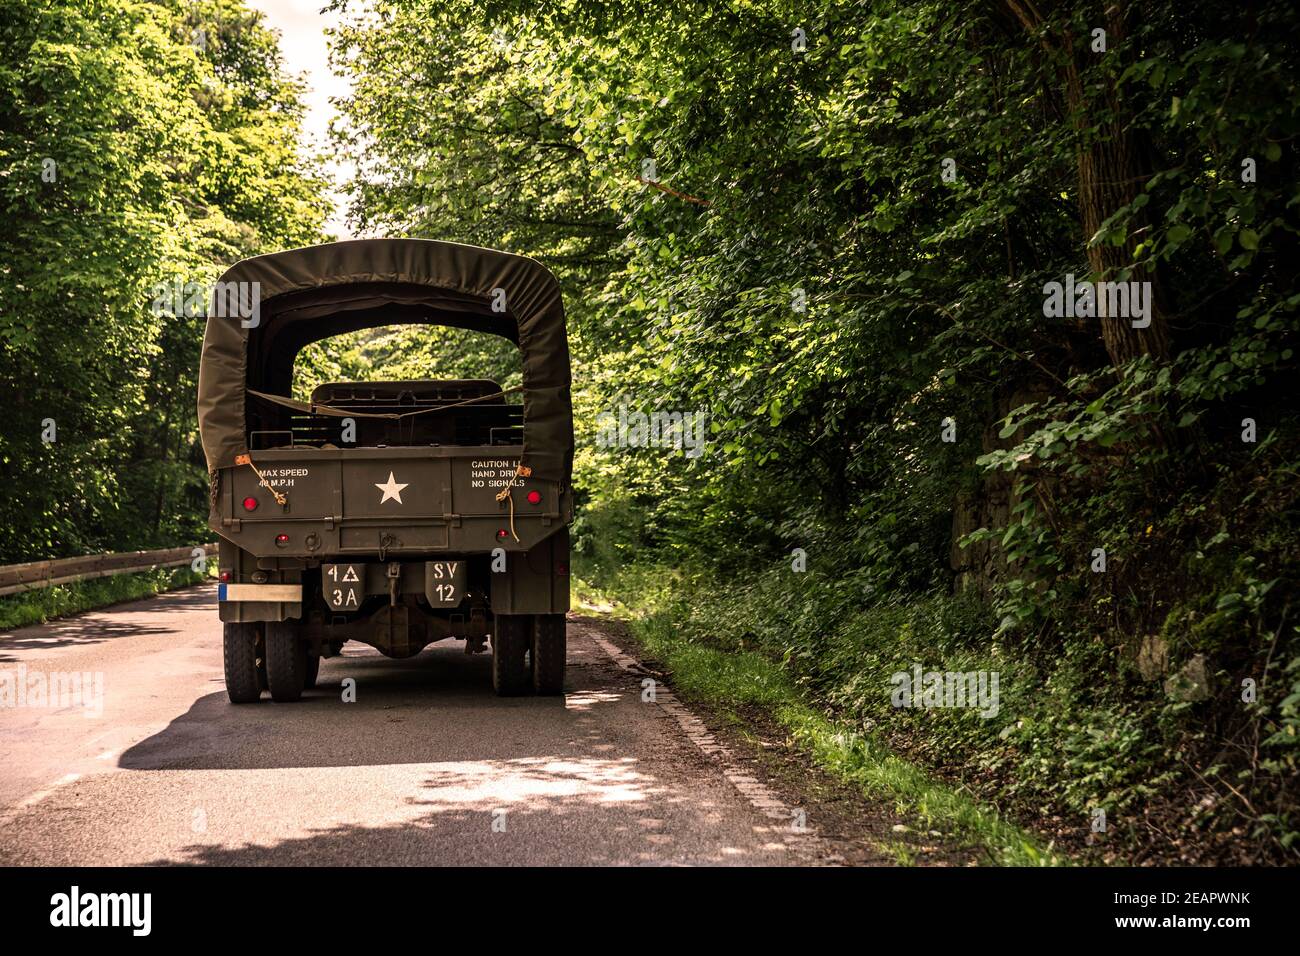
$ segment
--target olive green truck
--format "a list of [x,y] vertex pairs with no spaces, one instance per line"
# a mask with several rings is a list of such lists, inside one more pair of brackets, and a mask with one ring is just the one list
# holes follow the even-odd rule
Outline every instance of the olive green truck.
[[[497,694],[561,694],[564,684],[573,436],[567,339],[560,290],[548,271],[531,259],[464,245],[420,240],[358,240],[245,259],[226,272],[209,297],[198,397],[200,430],[211,481],[209,524],[220,537],[218,591],[227,692],[232,702],[296,700],[315,683],[320,659],[338,654],[347,641],[360,641],[393,658],[411,657],[436,640],[459,639],[472,654],[491,644],[492,682]],[[326,383],[304,400],[292,398],[294,359],[306,345],[348,331],[410,323],[446,325],[500,335],[519,346],[523,384],[508,391],[485,379]]]

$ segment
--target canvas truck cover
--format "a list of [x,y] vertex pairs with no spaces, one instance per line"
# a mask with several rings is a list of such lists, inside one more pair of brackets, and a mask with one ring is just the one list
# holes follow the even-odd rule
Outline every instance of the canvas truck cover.
[[235,465],[237,457],[248,454],[245,404],[247,391],[289,398],[294,361],[300,350],[315,341],[359,329],[398,324],[428,324],[452,326],[501,335],[517,344],[521,351],[524,415],[522,465],[537,477],[569,484],[573,451],[570,369],[564,313],[558,282],[541,264],[529,258],[461,244],[415,239],[368,239],[320,245],[246,259],[235,264],[222,276],[209,299],[198,388],[198,421],[209,472]]

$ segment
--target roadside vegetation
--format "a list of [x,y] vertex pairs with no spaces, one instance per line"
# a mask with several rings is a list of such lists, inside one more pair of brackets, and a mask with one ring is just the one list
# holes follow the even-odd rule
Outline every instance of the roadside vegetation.
[[215,567],[204,573],[195,572],[186,566],[103,577],[44,588],[16,595],[0,597],[0,632],[47,622],[51,620],[140,599],[168,591],[203,583],[214,578]]
[[[708,594],[708,580],[686,581],[680,574],[660,569],[645,569],[615,582],[612,594],[579,579],[573,591],[580,613],[615,616],[626,622],[645,654],[666,668],[675,689],[687,700],[702,702],[738,726],[751,725],[757,712],[785,733],[790,746],[836,778],[887,804],[922,833],[937,832],[960,846],[974,849],[990,864],[1020,866],[1060,865],[1066,859],[1048,838],[1022,829],[979,799],[973,789],[957,780],[944,780],[890,748],[881,727],[845,719],[808,688],[806,678],[771,655],[771,646],[750,631],[739,635],[724,619],[701,614],[678,594]],[[759,624],[765,630],[777,623],[765,617]]]
[[275,37],[241,0],[49,0],[0,0],[0,321],[0,379],[6,392],[0,435],[0,477],[8,491],[0,501],[0,564],[115,551],[141,550],[205,542],[208,481],[197,440],[195,398],[207,284],[238,258],[318,241],[327,206],[315,161],[300,150],[301,90],[284,71]]
[[[1267,1],[1243,11],[1208,2],[1035,5],[1012,3],[616,4],[377,0],[375,14],[339,34],[337,59],[355,82],[338,139],[358,167],[353,212],[365,229],[474,243],[537,256],[560,275],[570,313],[578,438],[576,546],[592,583],[632,608],[649,607],[636,631],[650,646],[669,647],[695,687],[714,669],[729,688],[732,659],[771,666],[835,722],[888,747],[1006,815],[1100,859],[1293,863],[1300,859],[1300,632],[1294,607],[1300,554],[1300,433],[1295,396],[1300,107],[1294,4]],[[963,709],[894,707],[891,677],[915,669],[998,674],[1001,705],[987,718]],[[643,585],[672,598],[647,606]]]

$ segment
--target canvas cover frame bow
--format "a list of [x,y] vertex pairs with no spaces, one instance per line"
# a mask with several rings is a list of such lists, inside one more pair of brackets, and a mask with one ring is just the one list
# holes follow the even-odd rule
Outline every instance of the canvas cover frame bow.
[[211,475],[249,456],[247,406],[248,394],[273,396],[290,403],[294,362],[301,349],[321,339],[367,328],[400,324],[427,324],[458,327],[502,336],[519,346],[522,361],[523,447],[521,466],[537,477],[570,485],[573,451],[571,375],[564,310],[558,282],[546,268],[531,258],[460,244],[418,239],[367,239],[320,245],[246,259],[232,266],[218,281],[210,298],[199,374],[198,415],[201,439]]

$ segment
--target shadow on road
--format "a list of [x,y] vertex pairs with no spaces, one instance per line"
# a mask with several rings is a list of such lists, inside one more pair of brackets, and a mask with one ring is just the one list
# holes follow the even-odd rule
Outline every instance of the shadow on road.
[[219,824],[209,831],[210,843],[191,843],[151,862],[155,865],[481,865],[580,864],[588,865],[674,863],[745,864],[770,863],[785,852],[777,828],[727,820],[723,806],[691,785],[691,777],[674,765],[672,773],[650,771],[645,761],[629,756],[603,758],[573,754],[566,756],[490,759],[438,764],[420,781],[420,796],[408,799],[397,812],[401,818],[332,825],[256,843],[225,839]]
[[[365,766],[471,759],[511,759],[538,755],[532,729],[540,719],[556,732],[570,726],[577,717],[599,703],[617,700],[621,694],[585,691],[571,679],[567,707],[565,697],[496,698],[491,687],[489,654],[470,657],[451,645],[430,649],[407,661],[388,660],[368,650],[323,661],[317,686],[295,704],[274,704],[266,694],[258,704],[232,705],[223,690],[204,695],[163,730],[127,749],[118,762],[125,769],[252,769]],[[343,679],[356,680],[356,701],[343,703]]]
[[[216,607],[216,589],[204,586],[173,591],[46,623],[0,633],[0,663],[18,662],[21,658],[13,652],[51,650],[71,646],[96,644],[121,638],[129,638],[167,633],[174,629],[169,625],[166,612],[174,609]],[[143,613],[162,623],[147,623],[140,618]]]
[[[323,663],[320,686],[298,704],[232,706],[220,691],[205,696],[164,730],[122,754],[120,766],[134,770],[280,770],[278,774],[251,774],[239,784],[247,805],[230,820],[228,808],[213,808],[206,834],[151,860],[158,865],[407,865],[650,864],[667,862],[741,864],[781,862],[785,851],[778,834],[761,833],[718,802],[727,791],[703,758],[687,746],[668,745],[655,721],[645,721],[637,686],[620,678],[612,664],[591,646],[571,648],[568,691],[564,698],[496,698],[490,687],[490,656],[468,657],[454,646],[430,649],[410,661],[388,661],[367,650]],[[357,703],[342,704],[339,685],[345,676],[357,679]],[[301,813],[313,806],[320,822],[313,826]]]
[[[769,864],[782,858],[779,835],[774,832],[755,846],[752,832],[743,840],[732,839],[716,806],[688,800],[689,793],[629,771],[616,800],[591,785],[590,773],[573,779],[576,791],[561,788],[569,780],[552,769],[544,769],[545,780],[554,790],[544,794],[533,792],[515,799],[492,794],[442,802],[438,808],[401,823],[372,826],[351,824],[331,827],[261,845],[190,844],[168,857],[152,860],[150,865],[284,866],[365,865],[647,865],[651,864],[742,865]],[[500,774],[517,774],[517,769],[505,767]]]
[[[0,863],[31,863],[34,847],[57,848],[66,862],[237,865],[319,865],[767,863],[786,862],[781,835],[742,804],[708,759],[681,736],[671,719],[641,701],[640,687],[593,643],[579,638],[570,642],[566,695],[556,698],[497,698],[490,687],[490,655],[466,656],[458,643],[432,647],[411,660],[393,662],[362,646],[322,663],[318,686],[296,704],[231,705],[217,675],[185,712],[117,757],[117,773],[92,774],[49,797],[45,812],[22,815],[22,839],[0,840]],[[356,680],[356,703],[342,702],[343,680]],[[87,811],[97,822],[91,850],[85,846]],[[70,812],[48,812],[63,799]]]

